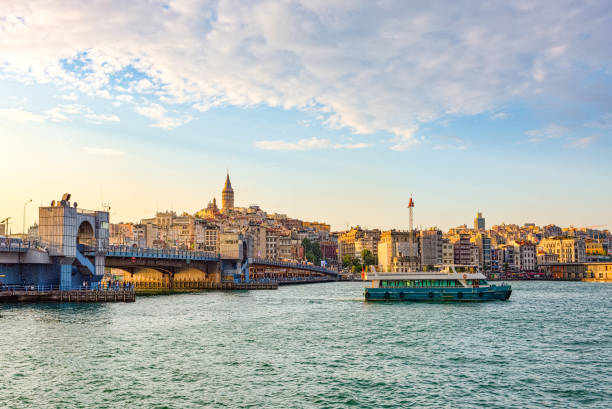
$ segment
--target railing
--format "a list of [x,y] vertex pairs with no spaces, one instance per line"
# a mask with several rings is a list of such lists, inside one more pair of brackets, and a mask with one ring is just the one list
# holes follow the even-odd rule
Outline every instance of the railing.
[[0,292],[15,292],[13,291],[32,292],[63,291],[133,291],[135,286],[131,285],[127,286],[117,285],[103,286],[98,283],[90,283],[90,285],[86,287],[82,286],[74,286],[66,288],[61,287],[58,285],[12,285],[0,284]]
[[219,259],[219,255],[213,252],[197,251],[149,248],[142,248],[118,245],[110,245],[106,255],[113,257],[126,257],[149,258],[162,258],[169,259],[192,260],[200,260],[211,261]]
[[294,268],[312,271],[319,272],[331,275],[337,276],[339,272],[325,268],[303,263],[291,262],[286,262],[266,259],[260,258],[249,258],[249,265],[255,264],[259,264],[273,266],[290,268]]

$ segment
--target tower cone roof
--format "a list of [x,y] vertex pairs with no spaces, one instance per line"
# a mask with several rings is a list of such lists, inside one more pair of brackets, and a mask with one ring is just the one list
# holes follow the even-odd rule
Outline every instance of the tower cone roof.
[[233,192],[229,175],[229,173],[227,173],[225,184],[223,191],[224,192]]

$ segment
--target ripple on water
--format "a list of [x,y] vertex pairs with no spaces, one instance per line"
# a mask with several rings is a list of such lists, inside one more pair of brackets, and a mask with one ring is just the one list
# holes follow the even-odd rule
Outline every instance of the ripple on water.
[[584,283],[516,282],[511,301],[476,304],[363,303],[361,283],[341,283],[284,287],[276,291],[249,292],[237,294],[215,292],[157,297],[142,297],[134,304],[0,305],[0,359],[3,405],[16,408],[43,407],[72,408],[87,407],[172,408],[207,407],[282,408],[293,407],[358,408],[449,407],[523,408],[527,407],[612,408],[612,338],[610,316],[612,304],[612,285]]

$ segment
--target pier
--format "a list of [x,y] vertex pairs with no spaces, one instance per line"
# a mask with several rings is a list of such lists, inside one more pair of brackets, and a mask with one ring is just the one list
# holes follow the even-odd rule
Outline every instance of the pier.
[[64,290],[60,289],[50,289],[31,287],[7,287],[0,290],[0,303],[42,302],[56,302],[83,303],[134,302],[136,298],[134,290],[123,289],[113,290],[85,289]]

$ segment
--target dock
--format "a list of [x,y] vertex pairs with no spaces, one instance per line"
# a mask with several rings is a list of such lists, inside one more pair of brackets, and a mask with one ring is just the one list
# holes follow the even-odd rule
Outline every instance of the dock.
[[87,289],[69,290],[48,290],[14,289],[0,291],[0,303],[18,303],[41,302],[97,303],[118,302],[135,302],[135,290],[91,290]]

